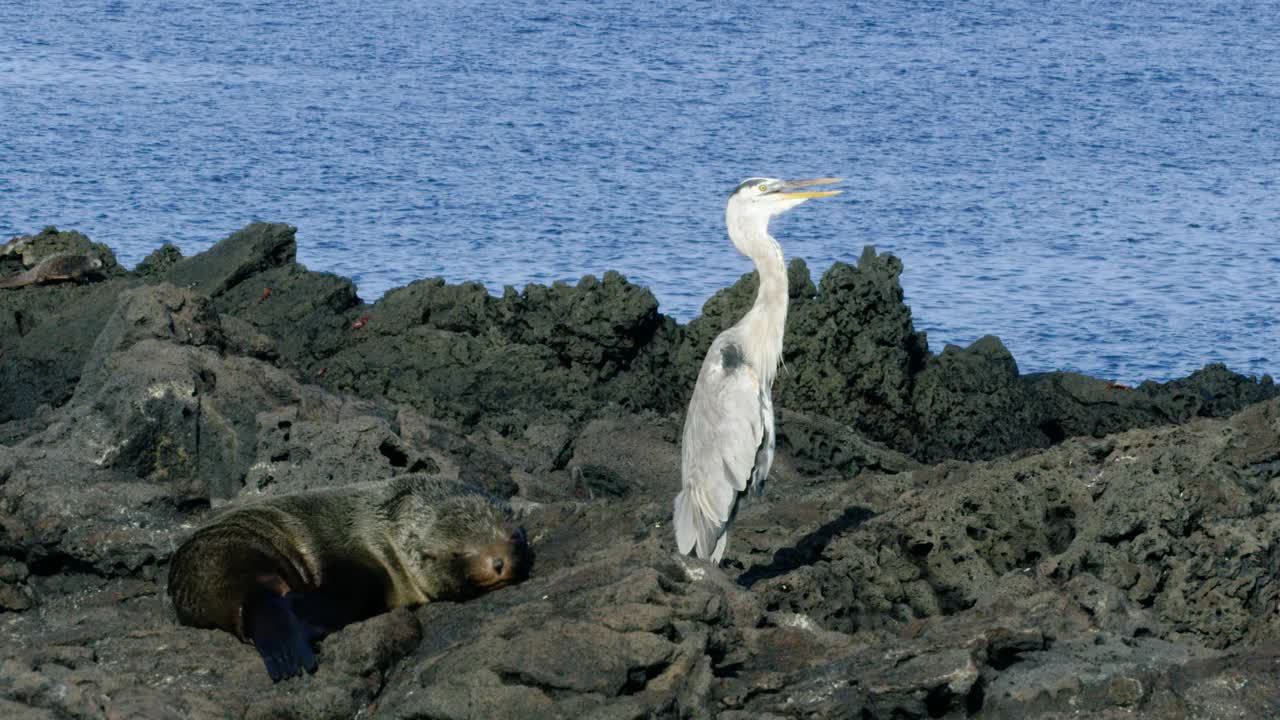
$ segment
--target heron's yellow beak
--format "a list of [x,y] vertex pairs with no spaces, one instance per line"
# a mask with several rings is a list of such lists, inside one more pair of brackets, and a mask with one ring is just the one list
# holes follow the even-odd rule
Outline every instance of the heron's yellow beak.
[[786,181],[780,191],[786,198],[815,198],[826,197],[840,194],[843,190],[815,191],[793,191],[794,188],[803,188],[840,182],[841,178],[817,178],[815,179],[807,179]]

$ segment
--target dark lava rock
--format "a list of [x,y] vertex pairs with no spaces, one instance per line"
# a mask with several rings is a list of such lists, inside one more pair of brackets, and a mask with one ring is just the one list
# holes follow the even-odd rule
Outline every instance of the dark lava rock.
[[29,569],[25,564],[11,558],[0,558],[0,611],[22,611],[31,608],[34,603],[31,597],[32,590],[26,583],[29,574]]
[[1172,421],[1181,422],[1192,417],[1226,417],[1237,412],[1244,406],[1277,397],[1280,392],[1268,374],[1257,380],[1232,372],[1224,364],[1209,364],[1185,378],[1163,383],[1145,382],[1137,389],[1160,399],[1168,407],[1164,414]]
[[311,272],[299,265],[292,264],[266,270],[216,296],[213,301],[220,312],[244,321],[274,340],[283,359],[317,381],[325,378],[316,372],[326,366],[319,361],[335,352],[348,341],[355,312],[360,305],[354,284],[350,280],[325,273]]
[[997,337],[985,336],[966,348],[947,346],[940,355],[930,357],[921,372],[915,377],[912,401],[916,424],[913,454],[924,462],[935,462],[947,458],[984,458],[997,456],[1015,449],[1045,447],[1063,437],[1050,438],[1039,425],[1041,419],[1036,398],[1020,380],[1016,361]]
[[[0,320],[16,332],[0,337],[0,412],[8,413],[0,427],[0,713],[6,717],[647,718],[1265,717],[1275,709],[1280,503],[1280,400],[1269,377],[1257,382],[1212,365],[1184,380],[1129,389],[1065,372],[1026,376],[994,336],[932,356],[901,301],[897,259],[867,250],[857,268],[837,265],[815,288],[803,263],[792,262],[787,364],[778,381],[778,456],[766,495],[744,502],[733,526],[723,569],[676,555],[670,525],[683,407],[706,345],[752,301],[752,276],[712,299],[704,316],[683,329],[659,314],[650,294],[615,275],[492,297],[479,285],[422,281],[365,306],[348,281],[294,263],[293,228],[261,224],[237,232],[208,253],[183,260],[166,251],[134,274],[114,273],[99,281],[0,292]],[[473,482],[512,500],[537,552],[533,578],[474,600],[392,612],[346,628],[318,643],[319,673],[272,686],[254,649],[224,632],[178,626],[164,592],[166,562],[212,507],[256,496],[388,477],[422,471]]]
[[898,278],[902,270],[901,262],[892,255],[877,255],[871,247],[865,249],[856,268],[837,262],[822,278],[815,297],[796,304],[790,315],[784,349],[785,372],[780,373],[775,392],[778,406],[828,416],[894,448],[911,451],[912,412],[911,398],[914,376],[924,361],[927,348],[924,334],[913,330],[910,311],[902,302],[902,290]]
[[[1280,520],[1270,509],[1280,447],[1280,403],[1274,401],[1252,406],[1229,421],[1131,431],[1101,440],[1073,440],[1038,454],[974,464],[953,464],[823,486],[813,518],[831,517],[840,505],[862,506],[876,515],[826,539],[820,553],[786,573],[775,573],[756,586],[777,609],[807,614],[825,627],[852,633],[893,616],[902,619],[956,614],[973,608],[1009,573],[1027,573],[1065,582],[1085,573],[1123,591],[1128,601],[1153,612],[1162,638],[1221,649],[1280,629],[1270,609],[1280,589],[1270,568]],[[775,559],[753,551],[743,565],[774,563]],[[751,527],[756,510],[746,509],[740,524]],[[793,537],[804,539],[803,527]]]
[[[580,418],[606,403],[631,401],[616,392],[616,380],[639,359],[639,351],[652,339],[660,324],[655,301],[649,291],[631,285],[614,272],[599,281],[587,276],[575,288],[560,283],[550,288],[532,285],[519,294],[511,291],[496,299],[477,283],[449,286],[438,280],[420,281],[389,293],[375,305],[350,314],[351,325],[339,331],[344,346],[314,363],[325,367],[325,384],[364,395],[382,395],[394,402],[406,402],[433,416],[512,431],[538,416]],[[637,406],[654,404],[651,398],[634,399]]]
[[1194,372],[1186,378],[1165,383],[1145,382],[1136,389],[1077,374],[1057,372],[1026,376],[1021,379],[1035,404],[1036,424],[1045,437],[1045,444],[1060,442],[1063,438],[1079,436],[1099,437],[1131,428],[1184,422],[1195,417],[1225,417],[1250,404],[1280,396],[1280,389],[1269,376],[1256,379],[1234,373],[1218,363]]
[[350,326],[349,312],[359,304],[354,285],[350,280],[327,273],[311,272],[296,262],[296,228],[282,224],[254,223],[219,242],[208,251],[175,264],[164,277],[173,284],[191,287],[209,296],[218,312],[248,323],[256,330],[275,341],[275,349],[290,363],[304,370],[312,369],[312,360],[329,355],[340,347]]
[[[45,257],[62,252],[90,253],[102,260],[104,265],[100,276],[81,282],[68,282],[0,291],[0,424],[33,418],[41,406],[58,407],[70,398],[79,380],[79,374],[99,328],[113,310],[116,297],[128,284],[110,249],[76,232],[60,232],[51,227],[35,235],[15,238],[8,254],[0,255],[0,277],[19,274]],[[15,428],[9,432],[0,432],[0,437],[23,436],[34,430],[35,426]]]
[[169,282],[180,287],[186,287],[211,297],[218,297],[253,276],[269,269],[293,264],[296,256],[295,228],[282,224],[254,223],[244,228],[200,254],[175,263],[165,276]]
[[219,319],[206,297],[164,283],[122,292],[116,310],[101,331],[83,370],[84,379],[63,419],[54,424],[39,444],[74,448],[101,467],[123,471],[142,479],[175,483],[210,497],[228,498],[237,492],[253,459],[256,411],[297,402],[300,389],[288,374],[262,362],[229,353]]
[[447,426],[420,417],[410,409],[401,408],[397,415],[384,415],[382,409],[307,388],[299,404],[258,414],[257,461],[248,471],[245,486],[258,492],[286,493],[390,478],[401,474],[425,472],[478,485],[499,497],[508,497],[519,492],[511,462],[500,453],[479,446]]
[[804,475],[847,477],[855,476],[865,471],[898,472],[908,469],[916,464],[912,458],[870,441],[849,427],[823,416],[806,415],[783,409],[777,412],[777,448],[795,470]]
[[174,245],[166,243],[145,257],[135,269],[136,274],[143,277],[164,277],[173,266],[180,262],[183,258],[181,251]]
[[[44,615],[25,613],[6,624],[0,659],[0,711],[9,706],[28,712],[46,712],[51,717],[92,718],[117,717],[160,718],[286,717],[307,718],[351,718],[377,696],[392,665],[419,644],[421,628],[408,611],[389,613],[346,628],[325,640],[318,674],[293,683],[271,684],[255,651],[224,632],[177,626],[161,587],[149,582],[114,580],[77,596],[52,602]],[[38,636],[41,641],[18,645],[11,640]]]
[[[602,418],[589,422],[573,443],[573,453],[567,464],[578,486],[568,490],[574,496],[589,499],[600,497],[626,498],[636,494],[678,493],[678,485],[665,484],[671,477],[679,477],[680,459],[676,443],[677,429],[672,423],[656,418],[645,419],[637,416],[625,416],[618,418]],[[656,449],[667,450],[656,454]]]
[[295,262],[294,228],[284,225],[254,224],[222,241],[208,252],[179,262],[165,275],[169,282],[209,293],[218,312],[249,322],[258,331],[275,339],[280,359],[329,388],[407,403],[432,416],[511,432],[540,415],[583,419],[602,403],[665,409],[676,404],[677,390],[652,381],[652,371],[665,365],[665,353],[675,334],[675,325],[658,314],[656,301],[648,290],[632,286],[617,273],[607,273],[602,281],[589,276],[574,286],[559,283],[551,287],[533,285],[496,299],[477,283],[446,285],[441,279],[420,281],[393,291],[372,306],[361,303],[350,280],[307,270]]
[[712,659],[761,619],[760,609],[748,593],[728,581],[719,570],[660,551],[653,539],[635,544],[618,544],[603,552],[465,605],[431,604],[418,611],[426,635],[414,658],[392,677],[388,689],[372,710],[374,717],[506,718],[649,717],[706,709],[713,681]]
[[[296,264],[295,229],[287,225],[258,223],[244,228],[200,255],[185,259],[162,248],[139,267],[137,277],[168,282],[210,296],[229,343],[251,357],[287,365],[332,390],[409,404],[429,416],[517,436],[530,425],[580,424],[611,408],[682,413],[707,345],[751,306],[755,285],[754,273],[709,300],[702,316],[683,329],[659,313],[651,293],[610,272],[601,280],[588,276],[576,285],[533,286],[495,298],[479,284],[427,280],[393,291],[373,306],[361,304],[350,281]],[[990,458],[1023,448],[1045,447],[1070,437],[1226,414],[1280,393],[1269,377],[1257,382],[1215,365],[1167,385],[1148,383],[1132,392],[1102,381],[1064,373],[1019,376],[1015,361],[994,336],[932,356],[902,300],[900,261],[867,247],[857,267],[836,263],[815,288],[802,260],[790,264],[791,303],[783,367],[774,391],[778,407],[833,420],[920,461]],[[122,290],[138,282],[113,267],[108,283],[68,284],[0,294],[0,348],[0,438],[23,438],[43,427],[40,408],[57,408],[70,398],[90,342]],[[49,231],[30,238],[26,246],[91,247],[82,235]]]

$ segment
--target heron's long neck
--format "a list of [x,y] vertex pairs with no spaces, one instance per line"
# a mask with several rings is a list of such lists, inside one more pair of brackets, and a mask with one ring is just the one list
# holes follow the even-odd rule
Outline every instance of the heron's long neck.
[[781,354],[788,304],[788,279],[781,247],[768,233],[766,226],[733,228],[746,237],[742,246],[754,249],[749,255],[757,269],[759,285],[755,301],[751,309],[739,322],[749,337],[759,339],[755,346],[747,350],[753,365],[762,376],[765,387],[771,386]]

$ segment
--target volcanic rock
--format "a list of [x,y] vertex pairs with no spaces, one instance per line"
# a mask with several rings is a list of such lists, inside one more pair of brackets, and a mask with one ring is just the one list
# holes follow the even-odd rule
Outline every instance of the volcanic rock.
[[[101,273],[107,282],[67,282],[0,292],[0,441],[24,435],[39,425],[38,411],[42,407],[56,408],[66,402],[75,390],[80,373],[99,328],[113,310],[116,297],[128,283],[109,248],[91,241],[78,232],[62,232],[50,227],[35,235],[15,238],[8,254],[0,255],[0,278],[16,275],[46,256],[62,252],[93,254],[103,262]],[[16,422],[20,424],[5,428],[3,424]]]
[[[651,294],[615,274],[493,297],[480,285],[421,281],[364,305],[348,280],[296,264],[293,227],[256,223],[191,259],[160,250],[133,273],[114,268],[98,281],[0,292],[0,442],[0,710],[6,717],[617,718],[1264,717],[1276,707],[1280,536],[1280,398],[1269,376],[1256,381],[1212,365],[1186,379],[1132,388],[1064,372],[1024,376],[997,337],[931,354],[902,300],[897,259],[867,249],[856,267],[838,264],[815,287],[801,261],[790,264],[792,303],[784,368],[778,378],[778,455],[766,495],[746,501],[734,522],[723,567],[676,555],[670,524],[684,405],[706,346],[752,302],[752,275],[710,300],[703,317],[682,328],[659,313]],[[272,686],[254,649],[224,632],[178,626],[164,588],[168,558],[214,507],[272,494],[389,477],[420,471],[473,482],[513,503],[538,555],[530,580],[473,600],[398,610],[343,629],[318,643],[319,672]],[[88,243],[81,235],[48,231],[27,244]],[[17,270],[20,254],[0,254],[0,273]]]

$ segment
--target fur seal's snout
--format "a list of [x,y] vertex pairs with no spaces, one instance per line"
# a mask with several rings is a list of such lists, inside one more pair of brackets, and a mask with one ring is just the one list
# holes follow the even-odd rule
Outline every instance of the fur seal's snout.
[[473,589],[480,592],[485,592],[528,579],[534,560],[534,554],[528,543],[527,534],[523,527],[519,527],[507,537],[464,554],[464,573],[469,577]]

